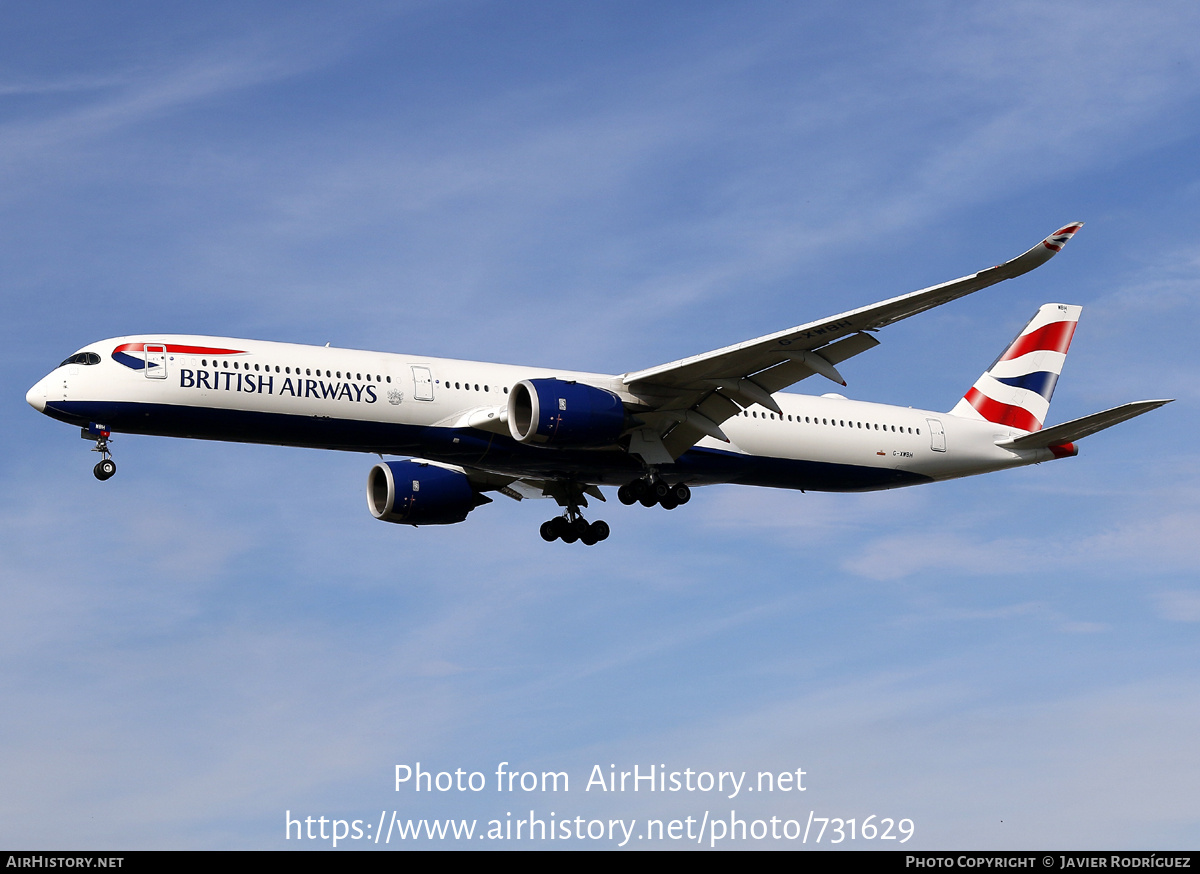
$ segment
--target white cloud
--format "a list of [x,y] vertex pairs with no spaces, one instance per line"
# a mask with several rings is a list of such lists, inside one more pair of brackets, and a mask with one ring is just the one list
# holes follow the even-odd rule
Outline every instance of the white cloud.
[[1168,620],[1186,622],[1200,622],[1200,592],[1183,590],[1162,592],[1155,596],[1161,615]]
[[859,554],[846,560],[843,566],[851,572],[876,580],[900,579],[924,571],[977,576],[1002,575],[1035,572],[1050,574],[1066,568],[1110,570],[1146,567],[1149,559],[1158,572],[1200,567],[1200,548],[1192,534],[1200,528],[1200,512],[1177,512],[1142,520],[1116,523],[1105,531],[1064,543],[1028,538],[988,538],[975,535],[944,532],[911,533],[874,539]]

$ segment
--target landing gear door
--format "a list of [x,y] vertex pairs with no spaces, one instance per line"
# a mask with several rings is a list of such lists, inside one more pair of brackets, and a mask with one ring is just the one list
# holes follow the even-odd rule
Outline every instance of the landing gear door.
[[414,400],[431,401],[434,399],[433,392],[433,385],[431,373],[428,367],[420,366],[412,366],[414,385]]
[[933,451],[944,452],[947,450],[946,437],[942,422],[938,419],[928,418],[927,421],[930,432],[931,448]]
[[158,379],[165,379],[167,375],[165,346],[160,344],[145,344],[145,374],[147,378]]

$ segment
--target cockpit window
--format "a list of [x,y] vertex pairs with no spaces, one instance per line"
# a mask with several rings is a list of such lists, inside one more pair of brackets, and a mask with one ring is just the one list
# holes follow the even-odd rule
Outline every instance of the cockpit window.
[[73,364],[92,365],[99,364],[101,360],[100,354],[93,352],[79,352],[69,357],[60,364],[60,367]]

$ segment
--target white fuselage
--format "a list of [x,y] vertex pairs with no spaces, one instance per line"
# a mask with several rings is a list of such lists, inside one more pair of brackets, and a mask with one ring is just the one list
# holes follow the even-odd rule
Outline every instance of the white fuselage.
[[[585,484],[621,484],[640,474],[640,462],[618,449],[565,450],[517,443],[502,424],[510,388],[520,380],[546,378],[575,381],[613,392],[632,405],[638,403],[619,376],[240,339],[179,335],[140,335],[102,341],[83,348],[73,359],[94,352],[98,363],[65,363],[38,382],[27,394],[30,403],[47,414],[79,425],[98,425],[114,431],[410,455],[515,476],[537,476],[569,469]],[[836,491],[886,488],[963,476],[1054,459],[1050,449],[1015,451],[997,446],[997,441],[1023,433],[1010,427],[940,413],[825,396],[774,394],[782,416],[755,405],[720,424],[730,443],[707,436],[670,467],[673,478],[698,484],[725,482]]]

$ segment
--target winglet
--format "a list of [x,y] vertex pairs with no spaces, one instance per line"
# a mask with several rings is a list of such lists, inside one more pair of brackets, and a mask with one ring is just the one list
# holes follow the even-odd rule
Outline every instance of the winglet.
[[995,268],[1003,279],[1010,279],[1028,272],[1050,260],[1079,230],[1083,226],[1083,222],[1072,222],[1062,227],[1035,246],[1021,255]]
[[1042,243],[1043,246],[1053,252],[1057,253],[1078,231],[1083,226],[1083,222],[1074,222],[1065,226],[1048,237]]

